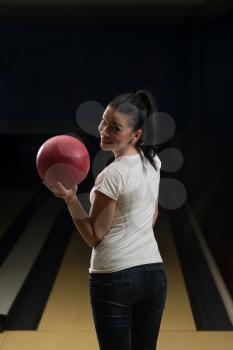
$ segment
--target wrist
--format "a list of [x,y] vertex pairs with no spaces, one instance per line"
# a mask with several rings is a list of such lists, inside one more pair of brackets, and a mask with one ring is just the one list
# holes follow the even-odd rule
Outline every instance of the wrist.
[[68,205],[75,200],[76,196],[77,195],[74,195],[68,198],[65,198],[65,201],[67,205]]

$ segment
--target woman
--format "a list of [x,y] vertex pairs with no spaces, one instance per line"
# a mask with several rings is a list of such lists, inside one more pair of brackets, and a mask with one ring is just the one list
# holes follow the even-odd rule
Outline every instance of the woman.
[[163,263],[154,235],[153,229],[158,213],[158,199],[161,162],[156,154],[154,137],[155,133],[154,106],[153,99],[149,92],[140,89],[136,94],[132,93],[125,94],[115,97],[107,106],[98,129],[101,137],[101,149],[105,151],[113,151],[115,159],[97,177],[90,194],[91,207],[89,215],[85,212],[76,195],[77,186],[69,190],[65,189],[59,181],[55,187],[46,186],[57,196],[65,200],[74,223],[85,242],[92,248],[92,252],[89,273],[90,296],[95,326],[99,344],[100,350],[155,350],[166,297],[167,281]]

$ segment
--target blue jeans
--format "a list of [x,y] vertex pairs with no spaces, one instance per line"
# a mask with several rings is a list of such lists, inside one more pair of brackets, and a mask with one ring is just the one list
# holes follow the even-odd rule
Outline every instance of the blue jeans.
[[95,327],[100,349],[101,350],[155,350],[160,326],[161,318],[163,313],[167,291],[167,279],[163,263],[153,263],[136,266],[112,273],[89,273],[89,279],[90,297]]

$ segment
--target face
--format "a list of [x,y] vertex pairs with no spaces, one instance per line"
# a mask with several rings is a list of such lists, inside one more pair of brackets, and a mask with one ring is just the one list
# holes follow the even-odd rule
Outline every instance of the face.
[[131,127],[128,124],[128,120],[126,115],[115,110],[108,106],[105,111],[102,118],[101,122],[98,128],[101,138],[101,143],[100,145],[102,149],[108,151],[112,150],[114,152],[118,153],[129,147],[133,145],[128,143],[132,140],[136,140],[140,136],[140,132],[133,132]]

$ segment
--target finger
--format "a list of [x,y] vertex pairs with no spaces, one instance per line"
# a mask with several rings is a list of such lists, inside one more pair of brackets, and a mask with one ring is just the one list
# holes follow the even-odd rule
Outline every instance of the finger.
[[56,183],[56,187],[64,192],[65,191],[67,190],[64,186],[60,181],[57,181]]
[[49,189],[52,190],[51,186],[47,183],[44,181],[43,180],[43,184]]
[[59,193],[60,192],[58,188],[57,190],[55,186],[53,186],[49,185],[49,184],[44,181],[43,180],[43,184],[52,192],[56,195],[59,194]]

